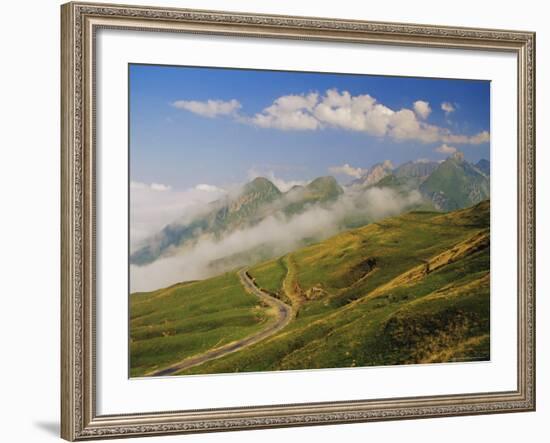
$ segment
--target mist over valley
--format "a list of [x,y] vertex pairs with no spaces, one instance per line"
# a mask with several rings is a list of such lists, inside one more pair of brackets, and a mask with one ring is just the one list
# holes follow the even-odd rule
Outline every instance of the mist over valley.
[[[131,238],[136,232],[141,238],[132,240],[132,253],[130,257],[130,272],[131,292],[150,291],[179,282],[208,278],[239,267],[252,264],[285,254],[300,247],[323,240],[344,230],[359,227],[387,217],[414,210],[445,211],[468,207],[489,197],[488,160],[477,166],[469,163],[458,153],[441,162],[422,160],[410,161],[396,167],[388,160],[363,171],[349,183],[342,185],[332,176],[319,177],[303,185],[295,184],[282,191],[268,178],[256,177],[242,186],[226,191],[215,186],[201,185],[190,191],[175,193],[164,193],[147,190],[156,201],[147,212],[131,218]],[[153,215],[155,206],[165,217],[162,227],[162,217],[156,216],[153,223],[143,222]],[[143,189],[138,189],[135,198],[143,198]],[[152,232],[148,235],[144,233],[147,225]],[[146,199],[140,203],[146,206]]]

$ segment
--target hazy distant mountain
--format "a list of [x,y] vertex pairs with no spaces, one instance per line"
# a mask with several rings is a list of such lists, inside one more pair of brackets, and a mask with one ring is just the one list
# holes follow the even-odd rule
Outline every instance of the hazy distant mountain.
[[316,197],[319,201],[323,201],[328,199],[332,199],[337,197],[343,193],[343,189],[339,185],[334,177],[330,176],[323,176],[315,179],[306,186],[306,190],[311,193],[312,196]]
[[[418,186],[439,166],[439,162],[418,160],[407,162],[395,168],[391,161],[385,160],[384,162],[376,164],[370,168],[363,176],[351,182],[350,186],[371,186],[383,183],[395,185],[399,182],[402,184],[407,182],[407,186]],[[393,174],[394,178],[387,179]]]
[[317,178],[305,186],[295,186],[288,191],[282,200],[282,209],[285,214],[290,215],[302,212],[307,205],[326,202],[336,200],[344,191],[333,176],[329,176]]
[[436,170],[439,165],[439,162],[423,161],[409,161],[399,166],[379,180],[375,184],[369,186],[386,187],[400,191],[405,191],[418,190],[421,184]]
[[371,185],[366,189],[375,188],[389,188],[395,190],[399,192],[409,192],[414,190],[418,190],[419,186],[421,182],[418,177],[400,176],[399,177],[393,173],[391,173],[383,178],[373,185]]
[[420,190],[425,197],[430,199],[438,209],[446,211],[468,207],[489,198],[489,180],[487,176],[476,167],[465,160],[463,153],[457,152],[440,164],[433,172],[420,186]]
[[448,211],[471,206],[489,197],[489,183],[488,174],[484,170],[489,170],[489,162],[485,160],[480,161],[475,166],[464,159],[463,153],[457,152],[443,162],[421,161],[410,161],[399,166],[368,187],[390,188],[399,192],[409,192],[413,190],[419,190],[426,201],[426,205],[432,204],[437,210]]
[[[254,226],[271,216],[276,215],[291,218],[306,211],[315,204],[330,211],[334,210],[332,204],[345,193],[334,177],[318,177],[305,186],[295,186],[283,194],[269,179],[259,177],[246,184],[239,194],[225,197],[209,204],[203,213],[185,221],[179,220],[175,221],[147,240],[143,246],[131,255],[130,262],[136,265],[148,264],[178,248],[190,244],[194,244],[201,238],[219,239],[234,231]],[[462,153],[458,152],[442,162],[422,161],[411,161],[394,168],[389,160],[375,165],[364,175],[350,184],[345,200],[346,208],[353,207],[352,213],[343,215],[342,229],[364,225],[372,221],[372,207],[364,200],[373,197],[369,193],[374,188],[394,190],[404,203],[399,205],[401,211],[415,209],[450,211],[471,206],[489,197],[489,163],[486,159],[478,162],[475,166],[465,160]],[[265,254],[261,248],[255,254]]]
[[366,174],[359,178],[351,182],[351,185],[367,185],[367,186],[375,184],[388,175],[392,173],[394,166],[390,160],[385,160],[384,162],[376,164],[369,168]]
[[235,198],[228,198],[217,202],[221,207],[215,211],[213,222],[209,227],[215,232],[224,231],[231,227],[234,227],[254,221],[254,219],[262,217],[262,210],[269,204],[277,200],[282,194],[276,186],[266,178],[258,177],[245,185],[241,193]]
[[254,225],[269,216],[279,212],[289,215],[297,214],[306,209],[308,205],[332,201],[339,197],[344,192],[335,179],[329,176],[316,178],[306,186],[296,186],[284,194],[268,179],[259,177],[246,184],[238,195],[234,197],[226,197],[209,204],[209,211],[185,223],[175,222],[165,227],[158,233],[148,240],[145,245],[133,253],[130,258],[130,264],[141,265],[150,263],[172,248],[180,246],[197,239],[204,234],[220,237],[236,229]]
[[437,168],[440,164],[438,162],[430,161],[418,161],[410,161],[403,164],[396,168],[393,173],[396,177],[401,178],[416,178],[422,181],[432,174]]
[[489,160],[485,159],[482,159],[478,161],[475,166],[488,176],[490,175],[490,164]]

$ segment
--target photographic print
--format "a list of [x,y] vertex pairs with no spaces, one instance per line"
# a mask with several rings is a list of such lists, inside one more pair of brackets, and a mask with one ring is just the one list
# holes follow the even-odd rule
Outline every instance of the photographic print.
[[129,64],[129,376],[138,377],[485,361],[490,360],[490,81],[472,80]]

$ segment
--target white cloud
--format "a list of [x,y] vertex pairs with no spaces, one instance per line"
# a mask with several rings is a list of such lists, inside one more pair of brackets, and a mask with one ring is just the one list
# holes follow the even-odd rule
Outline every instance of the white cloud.
[[440,141],[447,143],[464,144],[468,144],[477,145],[489,142],[490,140],[490,135],[488,131],[483,131],[473,136],[455,135],[448,133],[442,136]]
[[[296,94],[281,96],[275,99],[271,105],[252,116],[247,116],[237,112],[242,106],[236,99],[226,102],[218,100],[209,100],[205,102],[189,101],[178,101],[173,103],[174,106],[208,117],[214,117],[220,115],[231,115],[236,121],[264,128],[273,128],[288,131],[312,131],[330,127],[346,130],[362,132],[379,137],[389,137],[397,141],[411,140],[427,143],[481,144],[490,140],[487,130],[471,136],[452,133],[450,129],[427,123],[432,110],[428,102],[423,100],[418,100],[413,103],[412,109],[406,108],[394,110],[384,105],[368,94],[353,96],[347,91],[340,91],[336,89],[328,89],[323,96],[316,92],[298,95]],[[441,106],[447,115],[455,110],[455,105],[444,101]]]
[[426,119],[430,114],[432,110],[428,102],[421,100],[419,100],[414,103],[414,110],[418,116],[422,118],[422,119]]
[[479,144],[486,143],[490,141],[490,135],[488,131],[482,131],[476,135],[469,138],[470,145],[471,144]]
[[433,142],[437,140],[438,134],[437,128],[429,126],[420,122],[414,112],[409,109],[402,109],[393,114],[390,123],[388,130],[391,137],[398,140],[404,140],[417,139],[424,142]]
[[218,100],[196,101],[179,100],[172,103],[175,108],[182,109],[206,117],[211,118],[223,115],[235,115],[241,107],[240,102],[234,99],[227,101]]
[[444,111],[447,116],[453,112],[454,112],[456,108],[455,107],[452,103],[448,102],[443,102],[441,105],[441,109]]
[[454,154],[456,151],[457,153],[457,148],[450,146],[446,144],[444,144],[435,149],[436,153],[437,152],[445,154]]
[[133,189],[147,189],[149,190],[161,192],[168,191],[171,189],[171,186],[163,184],[158,183],[154,183],[148,184],[141,182],[131,181],[130,184],[130,188]]
[[146,189],[150,187],[150,185],[145,184],[145,183],[133,181],[131,181],[130,184],[130,188],[133,189]]
[[313,108],[317,102],[318,94],[314,93],[306,95],[290,95],[277,98],[272,105],[266,108],[260,113],[258,113],[251,118],[250,122],[255,125],[264,128],[275,128],[283,130],[312,130],[317,129],[320,125],[318,121],[311,115]]
[[202,191],[212,193],[225,193],[225,190],[219,187],[213,185],[205,184],[199,184],[195,186],[195,190]]
[[171,186],[166,185],[158,183],[152,183],[151,185],[151,189],[155,191],[161,191],[159,192],[169,191],[171,188]]
[[356,178],[360,178],[368,170],[357,167],[357,168],[353,167],[346,163],[341,166],[337,166],[329,167],[328,169],[330,173],[335,175],[340,174],[347,175]]
[[366,132],[372,135],[378,136],[382,136],[386,134],[389,121],[393,111],[387,107],[377,102],[376,99],[367,94],[363,95],[353,96],[347,91],[340,93],[337,89],[326,90],[326,93],[315,107],[313,114],[318,119],[320,126],[327,126],[356,131]]
[[260,127],[268,127],[289,130],[314,130],[329,127],[362,132],[375,136],[388,136],[398,141],[414,140],[426,143],[434,143],[438,142],[462,144],[479,144],[484,142],[489,134],[485,132],[471,136],[453,134],[449,129],[430,124],[425,121],[431,113],[431,107],[427,101],[417,100],[413,105],[413,109],[405,108],[395,111],[384,105],[368,94],[353,96],[347,91],[339,91],[335,89],[328,89],[324,96],[314,93],[299,96],[295,95],[283,96],[276,99],[273,104],[254,116],[249,122]]

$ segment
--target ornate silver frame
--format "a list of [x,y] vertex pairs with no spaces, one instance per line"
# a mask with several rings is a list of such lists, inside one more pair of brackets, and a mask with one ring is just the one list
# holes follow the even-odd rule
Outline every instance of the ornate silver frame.
[[[62,89],[61,137],[62,141],[62,226],[61,433],[62,437],[70,441],[103,438],[280,427],[526,411],[535,410],[535,34],[531,32],[479,29],[266,15],[84,3],[68,3],[61,7],[62,26],[61,57]],[[101,28],[193,33],[292,39],[486,50],[511,52],[517,55],[518,65],[518,378],[516,391],[422,397],[382,399],[236,408],[98,416],[95,407],[95,309],[95,224],[94,115],[95,111],[94,38],[96,30]]]

